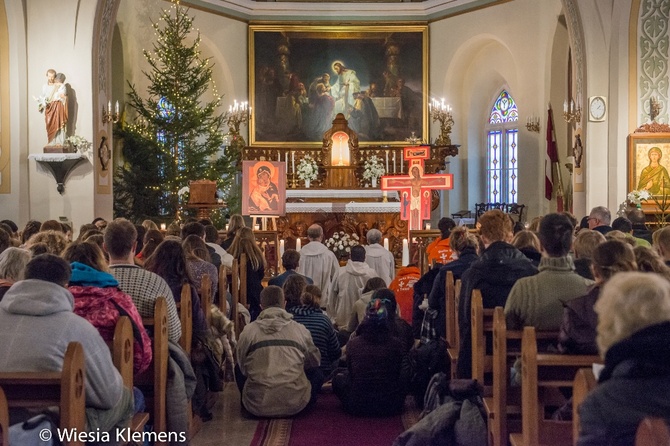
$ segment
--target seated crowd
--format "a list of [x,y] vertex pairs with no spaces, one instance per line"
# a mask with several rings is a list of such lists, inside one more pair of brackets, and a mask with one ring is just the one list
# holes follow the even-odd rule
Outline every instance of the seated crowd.
[[[108,223],[101,219],[81,228],[78,239],[71,243],[71,231],[56,221],[28,222],[21,234],[8,223],[0,224],[0,324],[14,329],[0,331],[0,372],[59,370],[68,341],[82,342],[86,359],[87,429],[109,431],[125,427],[133,413],[141,409],[142,392],[124,388],[107,349],[119,316],[130,316],[134,330],[134,371],[140,375],[152,361],[151,340],[141,320],[151,317],[157,296],[166,298],[169,340],[177,347],[183,332],[177,307],[184,287],[192,290],[193,346],[211,344],[211,332],[201,304],[203,277],[209,277],[209,287],[217,297],[219,270],[246,255],[246,290],[249,320],[239,336],[227,340],[236,350],[235,378],[241,394],[242,409],[256,417],[290,417],[310,408],[328,381],[346,412],[358,416],[387,416],[401,413],[421,363],[416,361],[416,348],[428,338],[447,337],[446,277],[449,272],[461,284],[456,322],[460,343],[455,373],[458,378],[472,378],[472,290],[480,290],[484,308],[503,307],[508,331],[529,327],[558,333],[557,343],[548,348],[566,354],[601,355],[605,365],[599,385],[580,408],[581,423],[580,444],[602,444],[606,437],[631,439],[640,421],[648,415],[670,419],[670,369],[667,365],[670,313],[670,227],[649,232],[638,212],[612,221],[608,208],[595,207],[581,225],[568,213],[553,213],[534,220],[532,229],[517,225],[501,210],[491,210],[479,217],[479,231],[470,231],[445,217],[439,221],[440,236],[425,249],[433,265],[424,275],[414,263],[396,270],[394,256],[380,245],[382,234],[375,228],[366,233],[367,246],[352,246],[350,258],[343,267],[324,243],[323,227],[314,224],[307,229],[308,242],[300,252],[288,248],[281,257],[285,272],[264,283],[267,263],[253,233],[240,216],[233,216],[223,241],[209,221],[171,225],[165,235],[150,220],[137,227],[123,218]],[[192,357],[183,373],[197,381],[196,388],[218,390],[207,379],[206,365]],[[210,416],[203,392],[188,392],[194,412],[206,421]]]

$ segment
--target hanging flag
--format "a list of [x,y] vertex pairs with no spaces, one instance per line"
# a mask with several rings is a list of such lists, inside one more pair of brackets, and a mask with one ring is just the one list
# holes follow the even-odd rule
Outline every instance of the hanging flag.
[[545,198],[551,201],[554,183],[553,178],[553,171],[552,167],[554,163],[558,163],[558,157],[553,125],[553,113],[551,108],[549,105],[548,112],[547,130],[546,135],[547,147],[545,159]]

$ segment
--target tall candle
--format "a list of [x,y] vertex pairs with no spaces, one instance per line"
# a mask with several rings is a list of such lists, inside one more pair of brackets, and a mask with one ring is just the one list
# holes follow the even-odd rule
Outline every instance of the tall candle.
[[298,251],[298,253],[301,249],[301,240],[298,236],[298,238],[296,238],[296,251]]
[[278,151],[278,162],[281,162],[281,152]]
[[161,223],[160,227],[161,231],[166,231],[166,225],[165,223]]
[[396,153],[394,150],[393,155],[393,173],[397,173],[396,162]]
[[426,223],[425,225],[425,229],[428,230],[432,229],[431,228],[431,224],[430,223]]
[[389,170],[389,160],[388,151],[387,149],[385,154],[386,156],[386,174],[388,174]]
[[285,249],[285,240],[282,239],[281,241],[280,239],[279,252],[280,257],[283,256]]
[[119,104],[118,99],[115,104],[115,113],[118,114],[119,112]]
[[384,240],[383,245],[386,250],[389,250],[389,240],[388,238],[384,238]]
[[407,239],[403,239],[402,260],[402,266],[407,266],[409,263],[409,252],[408,241]]
[[292,151],[291,153],[292,163],[292,173],[295,173],[295,152]]
[[108,101],[108,113],[112,114],[111,113],[112,109],[111,101],[112,100]]

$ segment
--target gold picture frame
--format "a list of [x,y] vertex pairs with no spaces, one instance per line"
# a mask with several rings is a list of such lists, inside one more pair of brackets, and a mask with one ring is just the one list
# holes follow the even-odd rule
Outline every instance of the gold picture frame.
[[662,197],[665,190],[666,195],[670,195],[670,154],[670,133],[634,133],[629,135],[628,142],[628,191],[647,189],[653,196]]
[[361,142],[373,145],[404,145],[413,132],[422,140],[428,141],[428,28],[425,23],[401,25],[366,25],[326,26],[271,24],[253,24],[249,26],[249,56],[251,120],[249,125],[251,146],[267,146],[316,147],[321,145],[323,133],[331,127],[333,119],[338,112],[343,113],[359,136]]

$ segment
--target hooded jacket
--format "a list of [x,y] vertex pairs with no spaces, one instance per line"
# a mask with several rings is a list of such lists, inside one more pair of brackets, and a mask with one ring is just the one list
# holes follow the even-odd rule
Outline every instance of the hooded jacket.
[[319,367],[320,361],[320,352],[313,342],[309,331],[302,325],[294,321],[289,313],[278,307],[271,307],[262,311],[256,320],[245,327],[240,336],[237,347],[238,364],[241,372],[247,377],[242,394],[242,401],[245,408],[254,415],[265,417],[285,417],[294,415],[306,407],[310,399],[311,385],[305,374],[305,368]]
[[370,278],[378,276],[375,270],[370,267],[367,263],[363,262],[348,260],[346,265],[340,268],[337,278],[333,283],[332,296],[328,310],[329,314],[334,318],[338,327],[344,328],[348,327],[354,304],[361,296],[366,283]]
[[299,265],[296,271],[300,274],[312,278],[313,282],[321,289],[322,293],[321,305],[327,308],[330,304],[331,295],[337,294],[331,292],[332,283],[336,280],[340,266],[335,254],[331,251],[322,243],[318,241],[311,241],[300,250],[300,260]]
[[462,276],[462,285],[459,303],[459,325],[461,345],[459,350],[458,367],[457,373],[459,378],[471,378],[471,298],[473,289],[480,289],[482,294],[484,308],[504,307],[509,292],[519,278],[535,275],[538,271],[520,251],[506,242],[496,241],[490,245]]
[[74,298],[74,312],[88,321],[95,327],[106,342],[113,342],[114,332],[119,318],[123,315],[128,315],[132,321],[134,335],[133,358],[134,373],[141,373],[149,367],[152,357],[151,341],[143,326],[142,320],[130,296],[122,292],[118,287],[118,283],[112,275],[95,269],[87,265],[77,262],[73,262],[69,290]]
[[101,409],[110,409],[120,402],[124,388],[122,380],[112,361],[109,349],[96,329],[88,321],[73,313],[74,298],[68,290],[56,284],[41,280],[31,279],[17,282],[8,290],[0,304],[0,351],[0,372],[21,371],[61,371],[66,350],[69,342],[78,342],[83,346],[85,362],[85,394],[86,406]]
[[670,353],[670,322],[663,322],[642,329],[625,339],[611,346],[605,354],[605,367],[600,375],[599,384],[587,397],[579,409],[580,417],[580,433],[578,445],[630,445],[635,443],[635,433],[640,422],[646,417],[658,417],[670,420],[670,366],[668,360]]

